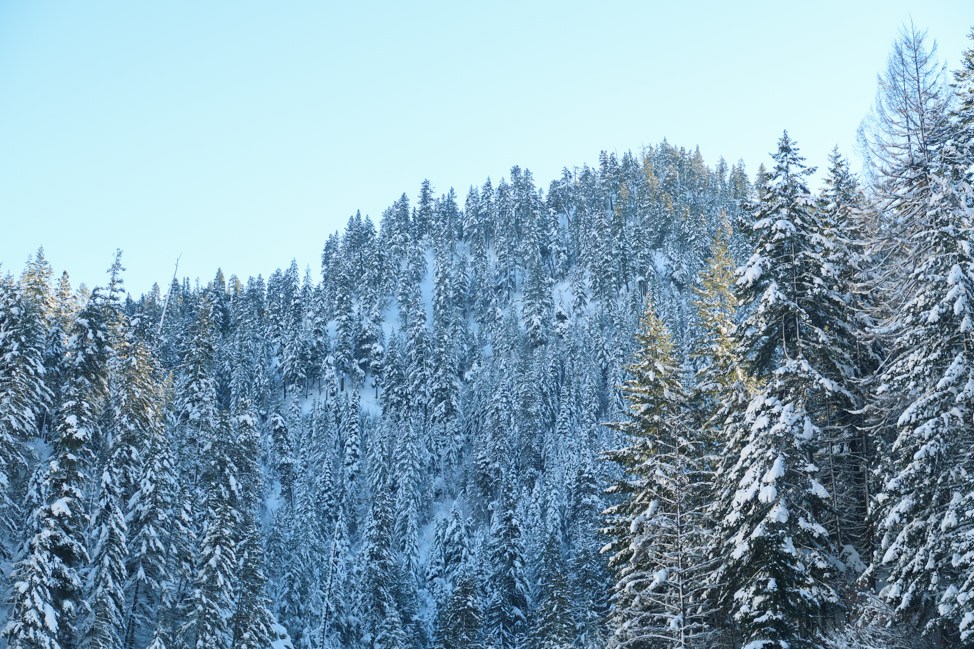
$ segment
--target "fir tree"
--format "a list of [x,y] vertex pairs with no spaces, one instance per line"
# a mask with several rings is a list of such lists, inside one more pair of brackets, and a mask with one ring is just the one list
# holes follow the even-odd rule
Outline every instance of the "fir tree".
[[567,649],[574,646],[574,621],[572,617],[570,588],[567,574],[564,568],[561,545],[556,533],[550,533],[541,556],[541,577],[539,585],[539,597],[536,609],[536,620],[533,631],[534,645],[541,649]]
[[217,649],[231,646],[232,638],[229,623],[237,593],[237,561],[236,546],[233,533],[239,524],[240,485],[230,450],[230,429],[225,417],[221,417],[210,434],[203,449],[205,458],[203,482],[205,491],[205,512],[203,533],[200,543],[193,597],[193,612],[190,620],[193,645],[197,649]]
[[248,401],[239,404],[235,420],[237,444],[235,448],[234,461],[238,471],[238,480],[240,487],[240,508],[235,547],[237,563],[237,600],[231,623],[232,646],[242,649],[263,649],[269,646],[274,638],[274,620],[270,611],[270,602],[266,593],[266,578],[264,570],[264,555],[257,519],[261,484],[258,460],[259,440],[255,419]]
[[84,646],[91,649],[118,649],[122,647],[124,624],[124,598],[125,568],[127,549],[127,529],[120,502],[121,498],[117,475],[113,466],[108,466],[102,473],[97,511],[93,524],[95,543],[92,554],[94,570],[91,576],[90,594],[88,599],[91,610],[91,619],[88,625]]
[[[173,577],[167,564],[168,554],[167,540],[174,531],[169,527],[175,515],[175,474],[169,437],[163,421],[163,409],[171,383],[146,387],[149,391],[140,395],[147,398],[144,427],[138,431],[145,436],[142,469],[135,491],[127,503],[128,553],[127,578],[125,590],[127,599],[124,638],[125,649],[132,649],[150,629],[164,604],[165,586]],[[130,366],[141,374],[149,369],[136,365]]]

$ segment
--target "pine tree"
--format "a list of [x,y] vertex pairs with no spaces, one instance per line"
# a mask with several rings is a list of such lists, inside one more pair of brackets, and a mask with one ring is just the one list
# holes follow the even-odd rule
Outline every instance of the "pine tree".
[[[974,160],[974,43],[964,52],[960,68],[955,71],[953,87],[956,95],[956,101],[950,116],[952,121],[950,126],[955,143],[958,168],[967,170],[965,179],[970,183],[974,178],[974,173],[970,169],[970,165]],[[974,42],[974,29],[969,34],[969,39]]]
[[[284,539],[283,550],[287,554],[278,561],[284,565],[275,599],[279,618],[282,624],[289,629],[291,637],[300,645],[309,642],[312,631],[317,625],[317,613],[320,609],[321,559],[325,554],[323,531],[318,510],[319,504],[308,480],[302,480],[297,487],[296,499],[293,507],[286,508],[280,524],[283,528]],[[305,473],[306,462],[297,463],[298,473]]]
[[419,550],[421,491],[420,443],[417,434],[417,426],[410,422],[399,439],[394,454],[393,478],[396,490],[394,539],[397,539],[395,550],[398,558],[400,579],[395,588],[398,609],[404,624],[413,625],[418,622],[420,572],[419,568],[420,554]]
[[349,518],[345,521],[353,525],[351,529],[358,533],[358,527],[353,524],[357,519],[362,502],[364,486],[362,478],[363,470],[362,443],[360,421],[360,399],[357,391],[353,391],[339,410],[342,453],[342,477],[344,506],[349,508]]
[[700,331],[690,354],[698,365],[695,397],[701,410],[713,412],[725,400],[728,392],[736,384],[747,382],[732,336],[735,328],[734,320],[739,304],[733,290],[736,268],[731,251],[732,232],[730,222],[725,212],[713,242],[710,255],[698,280],[698,285],[693,288],[695,306],[700,326]]
[[537,346],[541,345],[545,342],[553,320],[554,308],[552,296],[552,281],[543,263],[540,252],[537,247],[533,247],[529,255],[527,274],[522,301],[522,314],[525,330],[532,345]]
[[129,392],[116,390],[115,377],[131,353],[125,335],[126,322],[121,311],[119,299],[122,292],[121,275],[121,255],[119,251],[112,267],[108,292],[109,317],[106,323],[112,347],[108,362],[109,376],[107,396],[110,403],[111,423],[104,428],[107,462],[102,468],[96,508],[89,533],[94,540],[91,556],[93,561],[87,592],[87,602],[90,612],[85,631],[84,646],[93,649],[121,649],[124,624],[124,591],[128,542],[123,502],[132,494],[141,465],[139,440],[132,435],[131,414],[133,390],[141,386],[128,383]]
[[469,558],[469,552],[466,525],[455,502],[448,516],[437,523],[433,538],[427,565],[427,585],[437,604],[439,610],[443,610],[447,605],[458,574],[461,568]]
[[[736,270],[731,253],[731,231],[729,221],[725,219],[714,241],[710,257],[694,288],[694,304],[701,327],[691,351],[691,357],[698,364],[692,396],[694,426],[699,427],[701,440],[705,450],[703,454],[704,466],[712,471],[716,486],[707,507],[709,534],[705,552],[706,560],[712,562],[722,557],[725,550],[716,530],[718,521],[726,514],[737,487],[719,478],[735,465],[743,450],[746,439],[741,413],[745,412],[757,387],[757,381],[745,371],[736,339],[735,317],[739,302],[733,290]],[[711,624],[715,631],[728,631],[726,622],[711,615]],[[709,593],[720,592],[722,584],[711,580]],[[722,639],[714,637],[714,643]]]
[[213,375],[215,358],[217,352],[213,326],[213,310],[209,300],[204,300],[199,306],[191,331],[176,390],[178,415],[182,425],[178,460],[186,469],[191,477],[195,487],[204,472],[202,452],[204,444],[213,438],[218,416],[217,386]]
[[[401,618],[397,593],[403,577],[394,546],[394,531],[393,500],[390,487],[387,483],[380,492],[373,494],[373,501],[364,536],[363,563],[364,567],[363,584],[363,603],[368,616],[366,623],[373,637],[375,646],[396,646],[403,641],[402,628],[409,622]],[[397,624],[398,630],[390,624],[393,619]]]
[[193,597],[193,612],[191,618],[193,645],[196,649],[217,649],[229,647],[232,641],[229,623],[237,593],[237,558],[234,534],[239,524],[240,487],[230,448],[230,429],[225,417],[220,417],[204,445],[203,483],[205,491],[204,504],[205,508],[203,533],[200,543]]
[[[147,400],[144,404],[148,410],[142,411],[145,427],[138,430],[145,436],[142,469],[135,491],[127,503],[128,553],[127,579],[125,590],[127,599],[124,638],[125,649],[133,649],[150,630],[164,605],[166,583],[175,577],[169,572],[167,540],[174,531],[170,526],[175,516],[175,474],[169,436],[163,420],[163,410],[172,383],[168,382],[151,386],[144,386],[149,392],[139,395]],[[132,366],[142,376],[151,369],[136,365]]]
[[440,257],[437,261],[434,279],[433,323],[430,376],[430,414],[432,423],[443,423],[455,418],[459,407],[460,375],[458,352],[458,343],[459,325],[452,265],[447,259]]
[[862,565],[859,555],[866,557],[870,551],[871,533],[866,523],[869,497],[868,473],[874,446],[864,414],[866,384],[878,364],[876,346],[870,339],[868,328],[875,326],[873,315],[876,311],[872,293],[864,288],[869,275],[865,246],[866,228],[874,216],[866,207],[862,192],[846,161],[835,148],[829,156],[829,167],[817,206],[820,222],[819,253],[815,258],[812,272],[822,283],[821,310],[827,322],[828,345],[818,347],[811,356],[811,362],[820,368],[826,364],[820,359],[827,355],[839,360],[831,362],[837,373],[830,377],[843,391],[832,390],[831,398],[824,400],[815,414],[821,426],[825,443],[819,459],[823,473],[823,482],[830,494],[832,519],[827,527],[832,538],[854,566],[848,576],[855,579]]
[[574,621],[572,617],[570,588],[563,561],[561,543],[554,532],[549,534],[541,556],[541,576],[539,586],[539,597],[536,609],[536,620],[533,631],[534,645],[542,649],[567,649],[574,646]]
[[323,606],[321,625],[317,635],[319,645],[323,647],[348,647],[360,637],[360,622],[353,598],[353,570],[348,526],[345,521],[346,517],[343,510],[339,510],[331,542],[331,546],[327,564],[324,571],[324,580],[322,596]]
[[92,649],[121,649],[124,626],[124,584],[126,575],[125,568],[127,549],[127,529],[120,501],[121,495],[115,468],[109,465],[104,470],[101,477],[99,498],[92,532],[95,540],[92,556],[94,569],[91,578],[90,594],[88,599],[91,610],[91,616],[83,646]]
[[[281,486],[282,497],[289,506],[294,506],[295,477],[295,462],[292,438],[287,419],[280,412],[275,412],[269,417],[270,434],[274,449],[274,454],[276,458],[276,467]],[[298,424],[301,422],[292,420],[292,423]]]
[[240,488],[240,510],[236,537],[235,552],[238,563],[237,575],[237,600],[231,623],[232,646],[242,649],[264,649],[269,646],[274,638],[274,621],[266,591],[267,580],[264,571],[264,554],[257,520],[261,484],[258,460],[259,440],[255,419],[248,401],[243,401],[238,407],[235,422],[237,443],[235,447],[234,462],[237,468]]
[[[153,643],[161,643],[165,646],[189,646],[188,632],[195,605],[194,590],[197,574],[196,556],[198,551],[198,539],[195,492],[186,472],[174,470],[170,480],[166,468],[169,445],[160,439],[160,453],[156,461],[158,481],[152,495],[158,498],[159,509],[154,512],[152,507],[144,507],[147,518],[156,517],[160,526],[165,522],[168,534],[157,541],[165,547],[165,560],[160,587],[160,601],[155,610],[155,621],[150,627],[153,632]],[[176,428],[174,414],[167,428]],[[137,530],[133,538],[139,539]]]

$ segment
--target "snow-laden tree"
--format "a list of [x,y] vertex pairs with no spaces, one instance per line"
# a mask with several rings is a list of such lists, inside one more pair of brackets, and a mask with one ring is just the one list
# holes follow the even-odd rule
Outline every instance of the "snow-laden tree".
[[954,639],[959,634],[962,642],[974,641],[974,545],[969,532],[974,491],[970,486],[974,470],[968,446],[974,435],[974,369],[971,364],[974,345],[974,262],[969,195],[960,191],[948,174],[931,176],[934,187],[913,245],[925,252],[903,289],[911,296],[897,316],[889,357],[883,365],[878,395],[895,411],[895,439],[881,467],[882,486],[875,503],[880,537],[876,569],[883,578],[882,595],[900,615]]
[[27,445],[39,434],[38,424],[51,399],[51,392],[45,380],[45,342],[41,314],[25,296],[20,286],[9,278],[0,278],[0,559],[9,559],[10,546],[19,533],[19,503],[30,469],[30,456]]
[[439,615],[435,632],[435,648],[440,649],[482,649],[485,645],[482,640],[484,616],[474,567],[469,562],[461,566],[456,583],[443,609]]
[[205,495],[203,500],[204,512],[202,536],[199,541],[197,565],[192,601],[193,611],[186,625],[194,649],[213,649],[230,648],[232,641],[230,623],[238,591],[238,564],[236,534],[240,520],[239,510],[241,498],[238,468],[233,461],[230,424],[225,415],[221,415],[209,433],[201,450],[204,458],[202,483]]
[[704,552],[705,516],[701,488],[704,479],[701,443],[691,426],[688,399],[670,335],[648,301],[637,338],[639,347],[623,388],[629,406],[628,419],[612,426],[624,434],[627,447],[609,452],[608,457],[619,465],[625,475],[608,492],[620,500],[607,509],[608,530],[613,536],[606,548],[616,578],[610,614],[610,647],[635,648],[655,645],[681,648],[706,646],[705,623],[702,615],[708,563]]
[[135,491],[125,505],[128,539],[124,647],[131,649],[153,629],[165,599],[171,592],[167,585],[173,578],[168,565],[170,537],[177,532],[170,526],[176,517],[175,478],[170,439],[163,417],[171,386],[168,382],[147,385],[141,382],[152,377],[152,367],[144,365],[139,355],[144,348],[138,347],[132,363],[125,365],[138,376],[129,377],[133,384],[144,389],[139,395],[146,402],[138,402],[147,409],[133,412],[135,422],[139,422],[138,432],[142,437],[142,468]]
[[92,649],[119,649],[123,646],[124,616],[124,587],[126,575],[127,541],[127,528],[121,502],[121,492],[117,473],[112,466],[107,466],[102,473],[92,532],[95,542],[92,552],[93,568],[90,577],[88,604],[91,610],[89,621],[86,625],[84,647]]
[[11,649],[40,647],[50,649],[73,647],[80,636],[79,624],[86,609],[83,593],[82,572],[90,561],[86,545],[85,493],[92,456],[92,441],[96,434],[107,395],[110,340],[108,323],[113,318],[111,305],[100,289],[96,288],[73,322],[67,353],[66,383],[57,415],[54,450],[45,472],[41,491],[42,501],[30,518],[32,532],[13,571],[13,608],[3,632]]
[[250,402],[245,400],[239,406],[233,422],[236,441],[231,458],[237,469],[237,480],[240,491],[239,517],[236,523],[235,544],[234,548],[237,561],[236,607],[231,618],[231,633],[234,647],[241,649],[266,649],[275,637],[275,621],[270,611],[271,604],[266,591],[267,582],[264,563],[264,550],[259,531],[258,509],[262,488],[259,461],[259,438],[256,419],[252,411]]
[[572,614],[571,592],[561,540],[556,531],[551,531],[541,552],[537,603],[533,614],[534,620],[531,631],[531,643],[541,649],[568,649],[575,646],[575,626]]
[[527,618],[529,606],[529,587],[526,581],[523,530],[521,521],[516,511],[515,486],[506,477],[502,490],[502,498],[495,503],[491,518],[491,525],[484,558],[485,583],[484,630],[488,645],[497,649],[512,649],[519,646],[527,632]]
[[754,210],[753,233],[754,253],[740,270],[737,285],[747,316],[738,329],[738,352],[761,385],[745,410],[735,410],[724,423],[726,447],[716,473],[719,483],[728,486],[717,495],[716,512],[722,559],[714,577],[717,604],[738,628],[746,647],[814,647],[816,635],[838,600],[833,579],[835,551],[824,524],[830,499],[813,458],[822,444],[820,427],[814,415],[821,402],[845,395],[836,380],[838,359],[829,356],[829,320],[822,311],[821,284],[814,270],[819,251],[817,244],[820,226],[805,179],[810,173],[786,132],[773,156],[776,165],[766,180]]

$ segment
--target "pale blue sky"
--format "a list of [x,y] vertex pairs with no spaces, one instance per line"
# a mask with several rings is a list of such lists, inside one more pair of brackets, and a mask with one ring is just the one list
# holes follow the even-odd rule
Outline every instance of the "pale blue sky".
[[17,271],[40,244],[58,270],[67,268],[75,282],[101,283],[116,246],[124,249],[127,285],[137,293],[170,279],[176,257],[182,253],[180,275],[210,279],[218,266],[244,277],[286,266],[293,257],[318,276],[321,245],[358,208],[375,219],[403,190],[413,196],[426,176],[439,194],[454,185],[461,201],[469,185],[506,176],[512,164],[530,168],[543,187],[566,166],[596,163],[600,149],[622,151],[661,141],[701,149],[707,161],[743,159],[752,173],[787,127],[812,164],[822,165],[833,144],[852,154],[856,128],[873,101],[876,80],[900,25],[912,19],[940,43],[940,55],[955,67],[974,19],[971,0],[764,2],[344,2],[52,2],[7,0],[0,2],[0,257],[3,271]]

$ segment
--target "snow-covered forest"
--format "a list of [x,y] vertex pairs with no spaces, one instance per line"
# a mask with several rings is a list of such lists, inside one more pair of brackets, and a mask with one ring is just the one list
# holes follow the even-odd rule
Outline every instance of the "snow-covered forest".
[[923,33],[908,27],[896,42],[861,134],[867,169],[858,177],[838,150],[825,162],[819,181],[788,132],[757,172],[666,143],[568,170],[543,192],[524,168],[458,195],[423,181],[414,200],[403,194],[375,222],[357,214],[325,242],[318,271],[292,265],[265,278],[216,275],[207,283],[174,280],[138,297],[126,293],[121,253],[98,288],[74,288],[39,251],[23,271],[0,280],[0,647],[49,649],[666,648],[933,648],[974,646],[974,46],[952,72],[942,68]]

